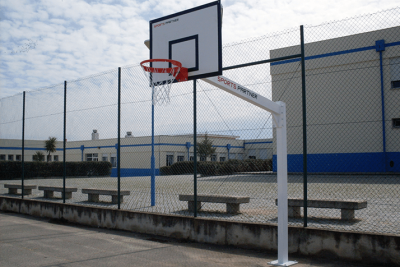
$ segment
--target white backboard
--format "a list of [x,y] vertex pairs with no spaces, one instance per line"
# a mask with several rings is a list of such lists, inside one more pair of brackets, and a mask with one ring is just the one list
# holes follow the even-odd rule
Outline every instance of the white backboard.
[[[222,51],[221,28],[222,17],[221,10],[221,5],[219,1],[215,1],[210,3],[187,10],[150,21],[150,59],[169,59],[176,60],[182,63],[182,67],[188,68],[188,80],[190,80],[222,75]],[[165,75],[153,75],[154,82],[165,80]],[[166,63],[153,63],[152,67],[171,67]]]

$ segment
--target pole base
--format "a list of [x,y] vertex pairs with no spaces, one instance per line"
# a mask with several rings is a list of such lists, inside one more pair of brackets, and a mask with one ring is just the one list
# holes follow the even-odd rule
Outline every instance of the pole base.
[[284,263],[278,263],[278,260],[274,260],[276,261],[268,262],[269,265],[278,266],[289,266],[299,263],[296,261],[288,261]]

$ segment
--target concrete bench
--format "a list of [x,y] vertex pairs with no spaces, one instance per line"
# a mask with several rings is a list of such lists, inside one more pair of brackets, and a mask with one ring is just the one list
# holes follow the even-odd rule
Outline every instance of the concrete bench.
[[[63,187],[47,186],[40,186],[39,185],[38,190],[43,190],[44,192],[44,198],[53,198],[54,196],[54,192],[61,192],[63,198],[63,191],[64,191]],[[65,198],[67,199],[71,199],[72,197],[72,192],[77,192],[77,188],[73,188],[67,187],[65,189]]]
[[[82,193],[84,194],[88,194],[88,201],[91,202],[100,202],[99,199],[99,195],[111,195],[112,197],[112,202],[113,204],[117,204],[118,202],[118,190],[106,189],[107,190],[99,189],[82,189]],[[126,190],[120,190],[120,203],[124,202],[123,201],[123,196],[126,195],[130,195],[130,191]]]
[[[16,184],[4,184],[4,187],[7,188],[8,188],[8,193],[11,194],[17,194],[17,190],[20,189],[22,190],[22,185]],[[36,189],[38,187],[35,185],[24,185],[24,189],[22,193],[24,195],[28,195],[32,194],[32,189]]]
[[[317,208],[341,209],[341,220],[351,220],[355,218],[355,210],[363,209],[367,207],[367,201],[357,200],[334,200],[328,199],[324,200],[308,199],[307,204],[308,207]],[[288,216],[297,218],[301,217],[301,213],[300,208],[304,206],[304,199],[288,199]],[[278,204],[278,200],[276,198],[276,204]]]
[[[201,210],[201,202],[222,203],[226,203],[226,212],[231,214],[235,214],[240,212],[240,204],[243,203],[249,203],[250,201],[250,197],[242,196],[237,196],[215,195],[210,195],[201,194],[197,195],[197,210]],[[194,195],[179,195],[179,200],[182,201],[188,201],[188,209],[193,212],[194,210]]]

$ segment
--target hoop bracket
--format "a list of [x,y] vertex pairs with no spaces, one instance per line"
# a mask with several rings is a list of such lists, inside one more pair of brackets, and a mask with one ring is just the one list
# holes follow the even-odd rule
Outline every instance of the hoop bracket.
[[176,75],[176,80],[179,82],[187,81],[188,79],[188,68],[181,67],[179,72],[177,76]]

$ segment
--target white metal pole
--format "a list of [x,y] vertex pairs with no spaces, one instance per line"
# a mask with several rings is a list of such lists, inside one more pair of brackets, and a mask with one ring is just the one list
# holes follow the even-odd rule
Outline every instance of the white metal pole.
[[270,264],[278,266],[288,266],[298,263],[295,261],[288,261],[288,205],[287,182],[287,139],[286,116],[286,107],[285,103],[278,101],[280,102],[276,102],[280,107],[280,115],[275,116],[275,120],[277,144],[277,174],[278,196],[278,260],[270,263]]
[[276,129],[277,137],[277,173],[278,195],[278,263],[281,264],[288,262],[288,227],[287,184],[287,153],[286,120],[285,104],[281,102],[280,104],[281,108],[281,113],[279,117],[280,121]]

